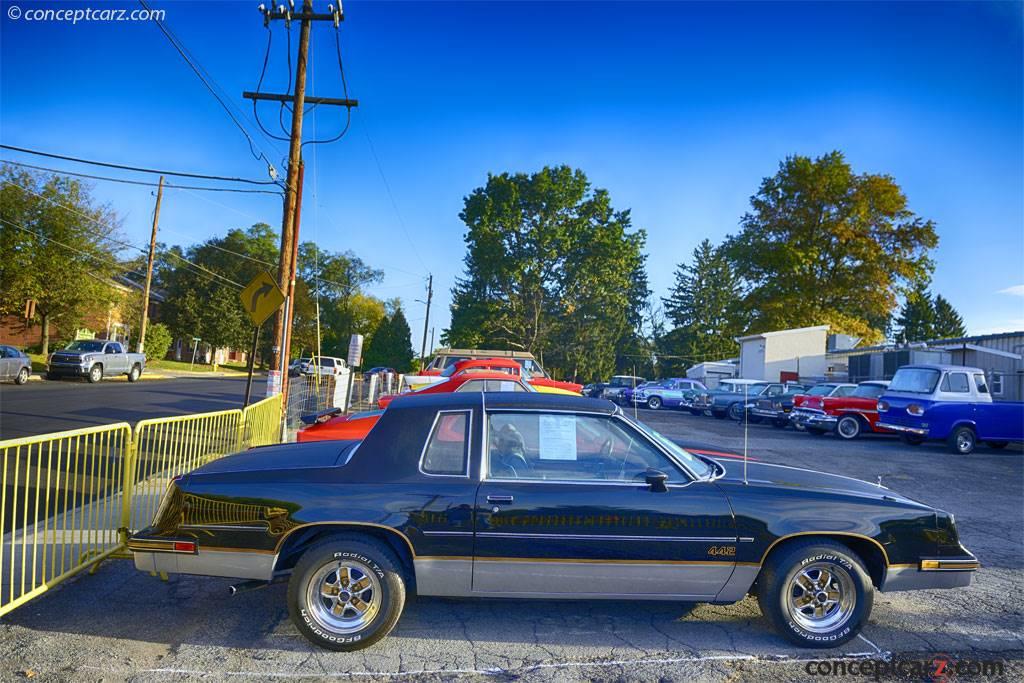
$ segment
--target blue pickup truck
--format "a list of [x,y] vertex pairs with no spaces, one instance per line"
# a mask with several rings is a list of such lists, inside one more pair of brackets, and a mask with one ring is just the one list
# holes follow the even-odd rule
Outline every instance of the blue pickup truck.
[[877,407],[879,415],[878,426],[901,434],[907,443],[919,444],[926,440],[946,440],[953,452],[964,455],[971,453],[980,440],[993,448],[1001,448],[1012,442],[1024,442],[1024,402],[993,402],[982,369],[968,367],[935,365],[911,365],[897,370],[885,394],[880,397]]

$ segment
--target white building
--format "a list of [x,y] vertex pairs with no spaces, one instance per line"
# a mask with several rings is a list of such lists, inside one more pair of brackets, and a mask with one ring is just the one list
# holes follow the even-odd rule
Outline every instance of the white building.
[[778,382],[803,378],[824,378],[829,370],[826,358],[829,324],[809,327],[761,333],[735,338],[740,345],[739,378]]
[[717,388],[721,379],[733,378],[737,376],[737,367],[738,359],[728,359],[728,360],[699,363],[687,369],[686,374],[687,378],[699,381],[710,389]]

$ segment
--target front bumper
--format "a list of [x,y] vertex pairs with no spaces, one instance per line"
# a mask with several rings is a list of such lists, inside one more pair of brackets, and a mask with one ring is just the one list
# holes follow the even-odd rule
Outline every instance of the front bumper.
[[980,563],[974,555],[965,551],[966,555],[954,557],[921,558],[917,564],[893,565],[888,567],[880,589],[883,592],[911,590],[955,588],[970,586],[974,572],[980,569]]
[[834,428],[838,419],[836,416],[831,415],[821,412],[802,409],[795,409],[790,415],[789,419],[793,423],[805,427],[809,426],[829,430]]
[[789,414],[783,409],[777,410],[773,410],[755,407],[749,409],[749,412],[753,415],[770,419],[788,419]]
[[83,376],[87,376],[91,368],[91,364],[87,365],[68,363],[50,363],[47,367],[47,373],[54,375]]
[[929,433],[929,430],[925,428],[919,428],[895,424],[879,421],[876,425],[877,427],[894,432],[909,434],[922,437],[927,437]]

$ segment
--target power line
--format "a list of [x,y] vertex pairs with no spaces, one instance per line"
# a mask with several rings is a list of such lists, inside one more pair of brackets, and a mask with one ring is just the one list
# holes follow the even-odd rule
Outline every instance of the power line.
[[[160,183],[123,179],[80,173],[28,164],[7,159],[0,159],[0,162],[47,172],[96,180],[143,186],[157,187]],[[281,192],[270,190],[231,188],[222,188],[178,185],[166,184],[163,187],[186,190],[194,190],[220,192],[247,193],[254,193],[274,195],[281,195]]]
[[[249,145],[251,154],[257,159],[262,159],[268,166],[268,171],[272,177],[276,176],[276,172],[271,161],[261,149],[257,154],[255,142],[242,125],[222,96],[217,91],[219,87],[212,78],[165,23],[162,19],[154,18],[154,22],[175,49],[221,106],[234,124],[245,137]],[[153,14],[145,0],[139,0],[140,5]]]
[[147,173],[157,175],[165,175],[231,182],[236,182],[257,185],[280,185],[275,181],[260,181],[242,178],[152,169],[98,161],[47,152],[4,144],[0,144],[0,148],[40,156],[74,162],[124,170]]

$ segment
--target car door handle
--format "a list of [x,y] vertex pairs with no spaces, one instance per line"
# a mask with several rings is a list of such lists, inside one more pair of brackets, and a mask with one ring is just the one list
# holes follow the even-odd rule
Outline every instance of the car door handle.
[[510,503],[514,500],[513,496],[509,495],[488,495],[486,499],[489,503],[495,504],[500,503]]

